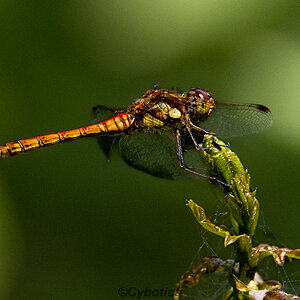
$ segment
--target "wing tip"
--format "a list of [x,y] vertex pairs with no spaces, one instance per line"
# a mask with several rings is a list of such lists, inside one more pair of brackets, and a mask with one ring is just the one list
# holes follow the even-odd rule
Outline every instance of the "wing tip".
[[256,109],[257,109],[265,113],[271,113],[270,109],[265,106],[260,104],[257,104],[255,105]]

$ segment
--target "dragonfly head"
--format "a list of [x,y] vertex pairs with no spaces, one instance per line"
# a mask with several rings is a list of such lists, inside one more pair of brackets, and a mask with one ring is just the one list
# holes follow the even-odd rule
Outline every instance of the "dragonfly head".
[[210,92],[197,88],[191,88],[187,93],[187,98],[190,104],[190,114],[193,115],[197,116],[201,118],[205,118],[209,116],[215,106],[215,101]]

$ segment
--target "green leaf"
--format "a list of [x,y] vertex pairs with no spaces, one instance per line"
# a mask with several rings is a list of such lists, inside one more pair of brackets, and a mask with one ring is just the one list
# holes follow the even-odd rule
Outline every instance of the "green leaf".
[[253,247],[252,250],[250,261],[251,266],[254,267],[258,266],[263,259],[268,256],[272,256],[276,264],[280,266],[283,266],[285,262],[285,257],[288,257],[289,260],[296,259],[300,259],[300,249],[296,249],[294,250],[286,248],[280,248],[276,246],[272,245],[273,246],[266,244],[261,244],[256,247]]
[[244,239],[248,241],[248,237],[244,234],[240,235],[231,235],[230,231],[223,226],[218,226],[214,224],[208,219],[207,220],[206,214],[203,208],[191,200],[188,200],[186,204],[191,210],[197,220],[202,227],[207,230],[213,233],[214,234],[224,238],[224,246],[226,247],[231,244],[235,242],[239,239]]

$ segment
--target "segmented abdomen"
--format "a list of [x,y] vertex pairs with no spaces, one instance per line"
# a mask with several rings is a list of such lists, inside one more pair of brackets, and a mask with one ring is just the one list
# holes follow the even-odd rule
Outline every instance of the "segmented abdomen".
[[92,125],[72,130],[59,132],[54,134],[50,134],[29,139],[19,140],[16,142],[9,142],[4,145],[0,146],[0,158],[8,157],[15,155],[19,153],[30,151],[44,147],[81,138],[83,137],[106,134],[111,134],[124,131],[130,127],[134,121],[134,117],[129,114],[120,114],[116,116],[102,122]]

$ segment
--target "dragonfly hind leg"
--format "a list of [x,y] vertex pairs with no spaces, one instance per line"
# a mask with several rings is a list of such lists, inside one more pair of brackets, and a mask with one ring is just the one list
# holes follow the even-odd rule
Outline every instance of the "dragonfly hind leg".
[[177,128],[176,134],[176,138],[177,154],[179,162],[180,167],[189,172],[202,177],[207,178],[220,184],[227,188],[231,186],[227,184],[215,177],[214,177],[204,174],[199,173],[196,171],[190,166],[186,166],[184,162],[183,155],[183,154],[180,131]]

